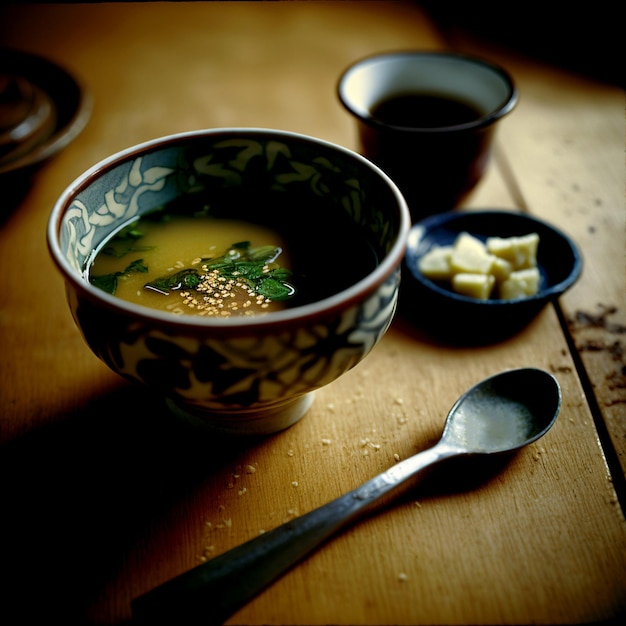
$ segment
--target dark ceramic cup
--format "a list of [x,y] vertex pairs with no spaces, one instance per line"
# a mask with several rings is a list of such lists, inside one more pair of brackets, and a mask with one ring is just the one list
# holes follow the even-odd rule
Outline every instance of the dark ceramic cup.
[[354,63],[341,75],[337,89],[341,104],[356,118],[361,153],[379,166],[398,184],[408,203],[414,222],[430,214],[450,210],[460,205],[481,179],[488,164],[497,122],[515,107],[519,94],[511,77],[504,69],[484,60],[453,53],[402,51],[374,55]]

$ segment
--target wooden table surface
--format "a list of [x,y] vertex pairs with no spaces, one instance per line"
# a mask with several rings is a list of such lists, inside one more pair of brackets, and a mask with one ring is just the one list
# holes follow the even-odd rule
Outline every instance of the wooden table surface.
[[[0,595],[0,624],[129,624],[131,599],[160,583],[279,524],[336,497],[436,441],[448,410],[461,393],[484,377],[508,368],[532,366],[550,370],[562,384],[563,404],[557,424],[547,436],[498,467],[450,465],[426,475],[396,501],[337,537],[231,618],[230,625],[570,624],[609,621],[626,611],[626,540],[625,505],[626,435],[623,89],[458,30],[450,39],[417,4],[388,2],[247,2],[139,3],[2,6],[0,14],[0,44],[45,56],[71,70],[91,90],[95,109],[83,134],[40,170],[19,207],[2,207],[0,234],[0,413]],[[515,337],[495,345],[466,348],[437,345],[401,316],[365,362],[320,392],[308,416],[288,430],[264,440],[236,445],[218,443],[175,422],[156,399],[116,377],[84,346],[65,303],[62,280],[49,258],[44,233],[53,202],[72,180],[97,161],[132,144],[171,133],[205,127],[258,126],[301,132],[355,148],[355,128],[334,94],[337,77],[353,60],[371,53],[402,48],[439,49],[450,47],[483,55],[508,67],[521,91],[519,106],[499,127],[496,160],[464,209],[495,208],[522,210],[557,225],[576,240],[584,256],[584,273],[577,285]]]

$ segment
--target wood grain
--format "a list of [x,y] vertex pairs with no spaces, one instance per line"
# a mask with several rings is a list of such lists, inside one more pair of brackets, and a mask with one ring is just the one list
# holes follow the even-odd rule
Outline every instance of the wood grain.
[[624,91],[617,86],[527,57],[493,43],[478,41],[466,32],[455,30],[451,41],[461,50],[486,54],[506,65],[513,75],[521,94],[519,105],[507,123],[502,125],[500,140],[500,157],[520,208],[557,226],[574,239],[583,254],[584,270],[579,283],[561,299],[563,315],[589,383],[590,398],[608,431],[611,446],[615,450],[623,475],[626,471],[626,423],[623,418],[626,405],[626,355],[624,340],[626,333],[626,227],[624,206],[625,170],[623,165],[624,133]]
[[[333,92],[340,72],[355,59],[377,51],[401,48],[441,49],[449,44],[417,4],[391,2],[212,2],[9,6],[1,9],[0,43],[41,54],[66,66],[84,81],[94,95],[93,117],[83,134],[40,172],[19,208],[6,214],[0,232],[0,262],[5,280],[0,294],[2,450],[0,458],[2,573],[10,579],[0,611],[1,623],[109,624],[128,624],[132,597],[268,529],[327,502],[436,440],[455,398],[480,379],[506,368],[537,366],[555,373],[563,389],[563,407],[557,424],[545,438],[499,466],[452,464],[426,475],[394,502],[335,539],[230,619],[229,624],[317,625],[588,623],[615,618],[626,610],[626,525],[594,422],[594,397],[623,461],[622,355],[617,353],[623,325],[623,103],[616,89],[474,41],[456,42],[506,61],[521,89],[520,105],[499,130],[496,160],[466,207],[522,209],[557,224],[577,240],[585,256],[585,275],[561,303],[576,349],[573,354],[555,308],[549,307],[519,335],[499,344],[468,349],[436,344],[403,315],[398,315],[389,333],[361,365],[319,392],[310,413],[292,428],[266,440],[224,444],[173,420],[158,400],[118,379],[86,349],[71,319],[61,283],[45,247],[45,228],[54,200],[74,178],[100,159],[140,141],[194,128],[235,125],[291,129],[354,148],[356,132]],[[605,327],[589,324],[578,313],[605,317]],[[591,406],[584,389],[586,375],[594,386]],[[577,368],[578,354],[584,367],[582,381]],[[20,272],[8,271],[19,256]]]

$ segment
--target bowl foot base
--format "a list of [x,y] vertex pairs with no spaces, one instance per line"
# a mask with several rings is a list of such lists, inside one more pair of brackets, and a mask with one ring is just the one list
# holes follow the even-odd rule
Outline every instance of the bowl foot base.
[[314,397],[314,391],[294,399],[280,404],[258,409],[247,409],[228,411],[211,410],[180,403],[168,398],[166,402],[169,409],[175,416],[196,426],[200,426],[213,432],[226,435],[249,436],[259,436],[272,434],[286,429],[294,424],[302,418],[312,405]]

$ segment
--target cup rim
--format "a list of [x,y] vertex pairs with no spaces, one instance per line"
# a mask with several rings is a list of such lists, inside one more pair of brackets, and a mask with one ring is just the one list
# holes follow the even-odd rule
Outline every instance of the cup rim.
[[[399,270],[405,251],[411,224],[410,214],[406,200],[393,180],[379,167],[353,150],[322,139],[291,131],[254,127],[223,127],[188,131],[166,135],[127,147],[103,159],[79,175],[61,194],[56,201],[49,218],[47,228],[47,243],[52,259],[64,278],[86,297],[107,309],[138,319],[177,329],[216,329],[231,330],[244,329],[248,331],[258,328],[288,325],[335,313],[355,302],[365,294],[373,293],[376,287],[392,275],[395,269]],[[145,306],[129,302],[104,292],[85,280],[70,264],[61,250],[59,239],[62,219],[76,194],[101,173],[147,150],[196,138],[238,134],[242,133],[252,137],[261,136],[309,142],[340,152],[359,163],[383,180],[396,201],[398,213],[398,234],[392,248],[373,271],[353,285],[319,301],[262,316],[240,317],[217,319],[190,315],[178,316]]]
[[[396,51],[381,52],[362,57],[352,63],[341,73],[336,85],[336,93],[343,107],[352,115],[362,122],[380,130],[419,134],[438,134],[454,132],[473,131],[489,126],[513,110],[519,98],[519,91],[510,73],[498,64],[480,57],[461,52],[430,50],[394,50]],[[437,127],[417,127],[393,125],[383,122],[370,114],[363,114],[353,106],[346,93],[346,83],[352,72],[363,66],[394,57],[398,58],[415,57],[425,58],[432,57],[453,59],[479,65],[490,70],[500,77],[508,88],[508,96],[492,111],[472,121],[461,124]]]

